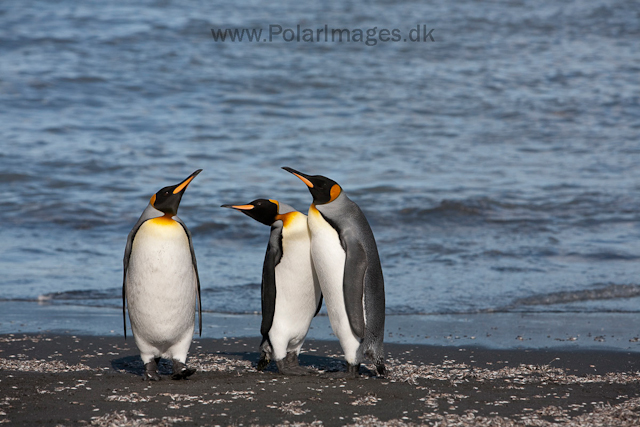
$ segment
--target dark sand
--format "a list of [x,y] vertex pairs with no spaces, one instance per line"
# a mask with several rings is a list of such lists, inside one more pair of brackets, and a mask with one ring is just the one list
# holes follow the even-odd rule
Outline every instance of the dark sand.
[[[304,377],[287,377],[271,372],[256,372],[258,339],[194,340],[188,362],[199,371],[187,381],[173,381],[164,376],[162,382],[150,383],[141,380],[142,366],[133,339],[87,336],[21,335],[0,335],[0,423],[19,425],[132,425],[364,425],[504,426],[517,425],[598,425],[605,426],[640,425],[640,354],[625,352],[541,350],[492,350],[470,347],[441,347],[387,344],[389,376],[377,379],[365,366],[361,371],[362,377],[356,380],[337,379],[324,372],[344,369],[337,342],[309,341],[300,362],[320,372]],[[168,373],[166,365],[160,373]]]

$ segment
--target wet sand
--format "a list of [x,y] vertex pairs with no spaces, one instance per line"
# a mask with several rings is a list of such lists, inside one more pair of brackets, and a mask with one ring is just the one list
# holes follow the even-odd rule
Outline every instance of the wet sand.
[[[543,312],[497,312],[485,313],[385,315],[385,342],[389,343],[455,347],[470,346],[499,349],[525,349],[558,348],[577,350],[634,351],[640,354],[640,337],[637,327],[637,312],[587,312],[581,313]],[[0,301],[0,334],[43,334],[107,336],[117,338],[122,337],[122,307],[95,307],[91,306],[41,303],[26,301]],[[235,314],[203,312],[203,338],[217,338],[226,337],[247,338],[254,337],[260,328],[261,314]],[[327,315],[320,313],[312,322],[307,339],[336,341]]]
[[191,347],[189,363],[199,371],[187,381],[173,381],[168,378],[169,366],[161,363],[162,382],[150,383],[142,381],[142,365],[133,340],[114,337],[31,334],[0,335],[0,423],[20,425],[132,425],[377,425],[454,425],[501,426],[592,425],[613,426],[640,425],[640,354],[635,352],[549,349],[498,350],[470,347],[387,344],[389,375],[385,378],[377,378],[368,367],[363,367],[360,379],[339,379],[335,372],[344,369],[337,341],[310,340],[299,360],[315,372],[309,376],[291,377],[278,375],[273,364],[267,372],[256,372],[259,339],[196,339]]

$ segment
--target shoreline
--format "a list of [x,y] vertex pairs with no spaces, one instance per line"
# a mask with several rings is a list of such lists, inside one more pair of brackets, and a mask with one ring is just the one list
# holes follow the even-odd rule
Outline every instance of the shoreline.
[[[382,379],[372,374],[373,366],[362,367],[360,379],[352,380],[335,378],[332,372],[344,369],[338,341],[307,340],[300,358],[301,364],[314,370],[314,374],[298,377],[277,375],[273,362],[266,372],[256,372],[259,338],[197,339],[193,341],[188,362],[199,370],[187,381],[171,381],[166,376],[158,383],[142,382],[142,365],[133,338],[77,335],[27,334],[0,334],[0,422],[21,425],[218,425],[363,425],[509,425],[637,425],[640,421],[640,356],[635,352],[563,349],[489,349],[476,346],[457,347],[391,343],[385,345],[389,375]],[[162,362],[160,374],[169,374],[168,366]]]
[[[637,325],[638,313],[613,313],[500,312],[494,313],[424,315],[386,315],[385,343],[430,345],[447,347],[474,346],[496,349],[523,349],[566,348],[589,350],[610,350],[640,352],[640,329]],[[17,333],[47,333],[69,335],[88,335],[123,337],[122,314],[121,309],[16,301],[0,301],[0,334]],[[261,314],[230,314],[203,312],[203,338],[221,338],[228,337],[245,338],[259,336]],[[335,340],[327,315],[318,315],[312,322],[307,339],[324,340]]]

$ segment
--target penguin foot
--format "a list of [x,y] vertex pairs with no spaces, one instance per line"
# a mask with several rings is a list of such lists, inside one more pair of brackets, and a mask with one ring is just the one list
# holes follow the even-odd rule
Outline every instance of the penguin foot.
[[196,372],[196,368],[190,368],[184,367],[181,371],[177,372],[173,371],[175,372],[171,375],[171,380],[185,380]]
[[192,368],[188,368],[185,364],[179,361],[174,359],[173,362],[173,373],[171,376],[171,380],[182,380],[187,378],[195,373],[196,369]]
[[157,360],[155,359],[145,364],[145,371],[143,375],[143,379],[145,380],[152,381],[160,381],[160,377],[157,372]]
[[270,360],[267,355],[263,353],[261,356],[261,357],[257,364],[257,369],[258,371],[262,371],[266,369],[270,363]]
[[308,369],[298,365],[288,365],[283,361],[275,361],[278,368],[278,372],[283,375],[301,376],[308,375],[312,372]]
[[295,351],[293,352],[289,352],[284,359],[276,362],[277,367],[280,374],[289,375],[307,375],[311,372],[308,369],[304,368],[299,365],[298,355]]
[[360,367],[360,363],[353,364],[353,365],[347,362],[347,365],[346,378],[359,378],[360,374],[359,375]]
[[143,379],[149,381],[160,381],[161,379],[157,372],[155,371],[149,371],[145,370],[144,376]]

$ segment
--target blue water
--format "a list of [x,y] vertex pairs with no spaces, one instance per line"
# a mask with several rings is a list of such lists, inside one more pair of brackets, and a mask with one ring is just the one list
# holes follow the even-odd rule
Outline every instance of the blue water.
[[[260,311],[259,282],[269,229],[236,212],[219,208],[222,203],[245,203],[259,197],[275,198],[306,212],[311,198],[303,183],[279,168],[285,166],[334,178],[365,212],[376,236],[385,273],[388,314],[441,314],[489,312],[640,312],[640,52],[640,3],[633,1],[520,2],[514,1],[436,3],[375,1],[259,3],[248,1],[214,3],[193,1],[63,2],[5,1],[0,4],[0,185],[2,189],[0,268],[0,300],[46,301],[72,307],[120,307],[122,259],[127,234],[153,194],[163,186],[176,184],[198,168],[204,169],[187,191],[178,213],[192,231],[202,281],[204,310],[221,313],[252,313]],[[273,23],[289,28],[397,28],[405,35],[418,24],[433,28],[434,42],[341,43],[265,42],[214,42],[211,28],[268,28]]]

